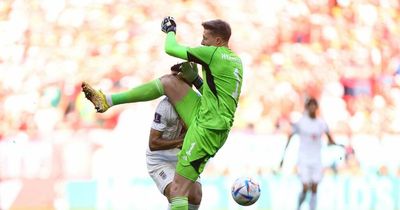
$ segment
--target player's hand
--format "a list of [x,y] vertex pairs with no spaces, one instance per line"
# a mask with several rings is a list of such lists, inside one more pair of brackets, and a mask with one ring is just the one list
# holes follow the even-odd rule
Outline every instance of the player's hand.
[[202,86],[203,82],[202,78],[198,75],[198,71],[196,63],[190,62],[183,62],[181,66],[180,65],[180,70],[178,74],[181,77],[186,81],[191,84],[192,84],[198,89]]
[[345,145],[341,144],[333,143],[327,145],[330,146],[337,146],[343,148],[345,148]]
[[169,16],[168,16],[164,18],[161,24],[161,30],[165,33],[167,33],[172,31],[172,32],[176,33],[176,23],[173,17]]
[[183,62],[173,65],[171,68],[172,74],[177,75],[187,82],[187,83],[192,84],[198,89],[203,85],[203,81],[201,77],[198,75],[198,71],[196,63],[190,62]]

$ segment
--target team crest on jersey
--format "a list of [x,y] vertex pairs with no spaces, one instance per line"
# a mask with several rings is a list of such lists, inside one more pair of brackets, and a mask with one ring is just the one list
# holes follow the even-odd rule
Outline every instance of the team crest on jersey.
[[154,120],[152,120],[156,123],[161,123],[161,114],[160,114],[156,112],[154,116]]

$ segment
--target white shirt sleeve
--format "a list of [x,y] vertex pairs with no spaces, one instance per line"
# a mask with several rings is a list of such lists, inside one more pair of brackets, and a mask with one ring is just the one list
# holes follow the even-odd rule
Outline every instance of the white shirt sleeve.
[[297,122],[292,124],[292,133],[295,134],[299,134],[300,130],[299,125],[299,121]]
[[165,130],[168,126],[169,121],[170,117],[170,108],[171,104],[165,99],[158,104],[154,114],[154,116],[151,128],[160,131],[165,131]]

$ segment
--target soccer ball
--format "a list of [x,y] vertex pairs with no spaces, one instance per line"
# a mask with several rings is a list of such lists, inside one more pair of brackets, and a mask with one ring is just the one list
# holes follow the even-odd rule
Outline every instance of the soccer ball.
[[232,186],[231,193],[234,200],[240,205],[244,206],[248,206],[254,204],[258,199],[260,195],[260,187],[257,181],[249,177],[241,177],[237,179],[236,179],[233,184]]

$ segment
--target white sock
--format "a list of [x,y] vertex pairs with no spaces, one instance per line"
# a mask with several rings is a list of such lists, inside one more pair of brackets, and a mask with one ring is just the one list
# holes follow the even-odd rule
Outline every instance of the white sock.
[[312,193],[311,195],[310,202],[310,210],[314,210],[316,209],[317,195],[316,193]]
[[191,204],[189,202],[188,206],[188,210],[198,210],[200,205],[197,205]]
[[114,105],[113,104],[112,100],[111,95],[106,95],[106,101],[107,103],[110,107]]
[[168,207],[167,210],[171,210],[171,205],[172,204],[168,203]]

